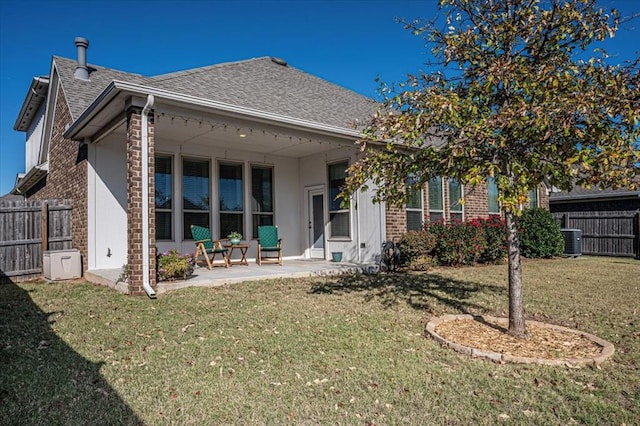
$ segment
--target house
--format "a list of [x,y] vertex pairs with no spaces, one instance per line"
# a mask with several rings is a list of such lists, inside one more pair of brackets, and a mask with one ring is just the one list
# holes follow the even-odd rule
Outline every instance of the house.
[[[73,199],[73,246],[80,250],[84,271],[129,266],[129,294],[151,294],[155,285],[155,251],[173,248],[193,253],[189,225],[209,226],[215,239],[239,230],[249,242],[256,238],[258,225],[276,224],[283,239],[284,256],[308,259],[329,259],[333,251],[343,252],[343,260],[361,263],[374,262],[382,242],[421,225],[424,218],[464,218],[490,214],[498,202],[490,203],[491,189],[483,188],[467,189],[445,179],[435,179],[402,210],[372,203],[372,194],[360,190],[345,207],[336,198],[345,179],[345,169],[361,155],[355,142],[360,134],[356,124],[365,122],[378,108],[374,101],[297,69],[278,58],[264,57],[148,77],[87,64],[88,40],[78,37],[75,41],[79,53],[76,60],[53,56],[50,75],[33,78],[14,128],[26,132],[26,171],[17,181],[13,192],[31,199]],[[246,256],[254,259],[256,247],[254,242]],[[458,201],[462,193],[468,198],[464,208]]]

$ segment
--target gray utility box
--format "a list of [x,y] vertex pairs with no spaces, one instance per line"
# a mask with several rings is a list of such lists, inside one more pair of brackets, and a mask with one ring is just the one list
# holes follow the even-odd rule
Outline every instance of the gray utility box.
[[53,280],[59,280],[80,278],[82,274],[80,257],[80,253],[78,249],[69,249],[67,250],[63,250],[45,251],[43,255],[43,274],[46,279]]
[[565,244],[564,253],[565,256],[576,257],[582,255],[582,231],[579,229],[572,229],[563,228],[561,231],[563,235]]

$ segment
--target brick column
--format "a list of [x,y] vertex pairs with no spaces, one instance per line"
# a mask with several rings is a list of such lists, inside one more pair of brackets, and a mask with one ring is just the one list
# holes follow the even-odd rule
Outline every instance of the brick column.
[[[127,199],[128,205],[127,220],[128,224],[127,235],[127,242],[128,252],[127,257],[129,268],[129,295],[144,295],[143,282],[142,229],[142,156],[141,107],[132,106],[127,109]],[[156,287],[155,213],[154,150],[154,125],[153,114],[149,114],[148,123],[148,148],[149,215],[149,282],[152,287]]]
[[405,233],[407,228],[406,217],[406,209],[393,206],[388,204],[386,208],[386,240],[392,240],[397,241],[401,235]]

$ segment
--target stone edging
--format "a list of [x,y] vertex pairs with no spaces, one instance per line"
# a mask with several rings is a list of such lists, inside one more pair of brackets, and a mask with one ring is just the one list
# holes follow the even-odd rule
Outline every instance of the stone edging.
[[[450,347],[458,352],[480,358],[484,358],[497,362],[521,363],[530,364],[537,364],[553,366],[562,366],[581,367],[600,364],[610,357],[614,354],[614,348],[613,344],[594,335],[585,332],[556,325],[529,320],[525,322],[532,324],[560,331],[577,334],[590,340],[602,347],[602,352],[592,357],[582,358],[560,358],[556,359],[524,357],[518,357],[506,354],[502,354],[497,352],[487,351],[465,346],[448,340],[439,335],[436,331],[436,327],[445,322],[456,320],[475,320],[479,317],[466,314],[454,315],[449,314],[432,319],[426,326],[426,331],[430,335],[438,342],[443,345]],[[508,318],[498,318],[490,316],[478,316],[486,322],[494,322],[506,327],[508,324]]]

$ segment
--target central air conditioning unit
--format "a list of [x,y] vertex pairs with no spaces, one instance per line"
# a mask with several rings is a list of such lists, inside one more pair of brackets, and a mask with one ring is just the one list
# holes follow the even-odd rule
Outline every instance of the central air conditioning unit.
[[574,229],[563,228],[561,231],[563,235],[564,239],[564,256],[575,257],[582,255],[582,230],[578,229]]

